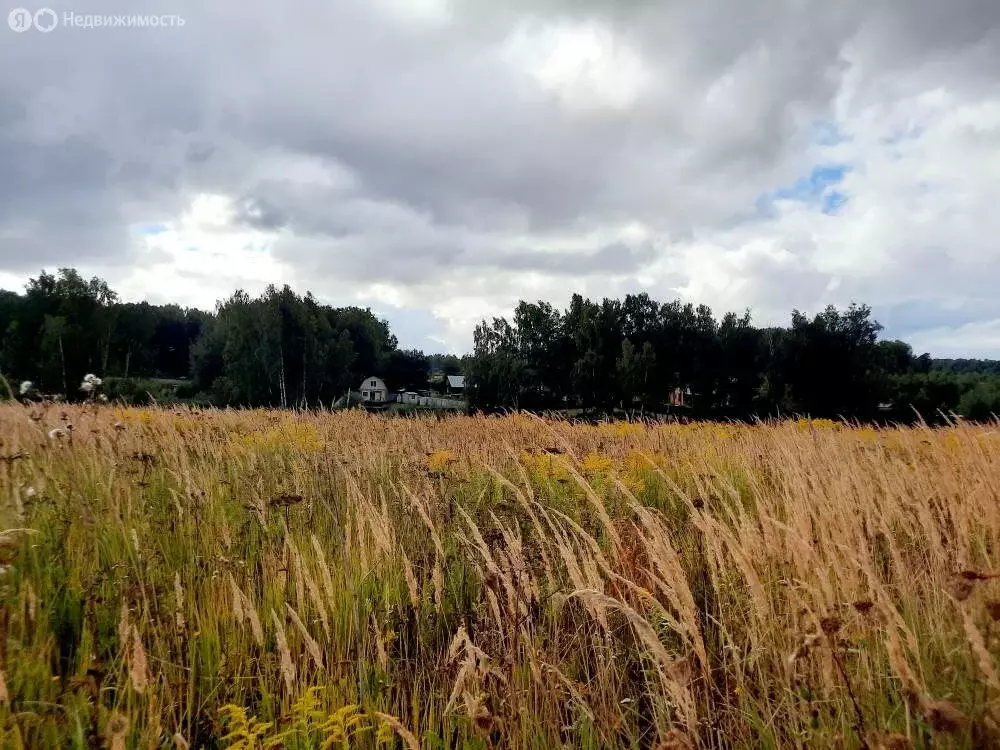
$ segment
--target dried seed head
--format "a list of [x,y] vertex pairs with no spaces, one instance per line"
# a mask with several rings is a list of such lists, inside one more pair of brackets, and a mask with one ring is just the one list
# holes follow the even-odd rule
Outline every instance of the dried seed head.
[[970,581],[984,581],[1000,577],[1000,574],[993,572],[986,572],[967,569],[960,572],[959,576],[964,579]]
[[302,502],[304,498],[300,495],[288,494],[284,494],[270,500],[267,504],[273,507],[288,507]]
[[107,743],[110,750],[125,750],[125,737],[129,727],[128,721],[124,715],[118,712],[114,712],[111,716],[106,726],[105,731]]
[[833,616],[820,619],[820,627],[824,634],[831,636],[839,632],[843,625],[842,621],[839,617]]
[[414,610],[419,610],[420,606],[420,592],[418,582],[409,559],[404,552],[400,552],[404,568],[404,574],[407,584],[410,602]]
[[656,750],[694,750],[694,745],[688,736],[680,730],[675,728],[670,731],[658,745],[656,745]]
[[874,603],[869,600],[860,600],[853,603],[854,610],[863,615],[867,615],[874,608]]
[[817,632],[806,636],[798,648],[787,658],[786,666],[790,672],[793,669],[796,662],[801,658],[806,656],[821,637],[821,633]]
[[306,648],[318,670],[323,670],[323,662],[322,651],[317,641],[311,635],[305,625],[296,611],[286,602],[285,604],[287,612],[293,622],[299,631],[305,643]]
[[974,580],[963,578],[958,578],[951,588],[951,595],[958,601],[964,601],[969,598],[973,591],[975,586]]
[[121,607],[118,628],[118,637],[119,645],[123,648],[127,647],[131,633],[131,626],[129,618],[129,611],[127,603],[123,601]]
[[243,597],[243,604],[246,617],[250,624],[251,629],[255,642],[259,648],[263,647],[264,642],[263,629],[255,607],[245,595]]
[[909,737],[903,734],[886,732],[873,735],[868,739],[868,744],[876,750],[912,750],[913,744]]
[[111,717],[107,726],[107,731],[111,734],[122,734],[126,732],[128,727],[128,723],[127,720],[123,714],[116,712]]
[[296,676],[296,669],[291,656],[283,626],[276,613],[272,610],[271,615],[275,630],[276,639],[280,658],[280,670],[287,689],[290,694],[293,690]]
[[175,622],[179,631],[183,632],[185,629],[184,604],[184,593],[179,573],[175,573],[174,586],[175,608]]
[[904,694],[909,705],[916,707],[921,705],[923,690],[921,684],[910,667],[897,634],[895,630],[890,630],[886,645],[891,666],[901,681]]
[[499,720],[495,717],[491,715],[484,709],[474,717],[474,723],[477,733],[485,737],[492,733],[499,726]]
[[243,595],[236,583],[232,573],[229,573],[229,579],[232,602],[232,608],[235,620],[238,624],[242,625],[245,619],[245,615],[243,605]]
[[953,733],[963,729],[968,723],[968,717],[954,705],[946,701],[926,701],[923,707],[925,717],[935,731]]
[[132,643],[132,648],[128,658],[129,673],[133,687],[137,693],[144,693],[149,680],[147,657],[137,628],[133,625],[131,629],[133,638]]
[[1000,600],[988,600],[986,603],[986,610],[993,621],[1000,621]]
[[667,667],[667,673],[669,677],[679,684],[688,687],[693,679],[695,668],[692,662],[692,656],[688,655],[677,659]]

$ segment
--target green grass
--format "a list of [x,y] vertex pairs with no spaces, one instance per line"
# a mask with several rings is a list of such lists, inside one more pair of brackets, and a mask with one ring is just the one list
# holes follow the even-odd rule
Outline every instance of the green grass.
[[829,422],[739,426],[574,425],[524,416],[397,419],[355,411],[326,413],[0,406],[0,727],[4,746],[18,747],[438,747],[982,747],[997,740],[999,599],[993,571],[998,570],[1000,446],[996,426],[854,431]]

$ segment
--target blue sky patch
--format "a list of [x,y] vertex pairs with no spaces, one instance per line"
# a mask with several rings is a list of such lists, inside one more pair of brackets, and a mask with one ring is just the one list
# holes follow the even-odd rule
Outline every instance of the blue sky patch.
[[759,214],[769,215],[773,214],[773,206],[776,201],[797,201],[809,204],[815,204],[823,213],[833,214],[849,200],[844,192],[832,188],[840,183],[850,168],[845,165],[820,165],[813,168],[809,176],[804,176],[795,181],[792,185],[781,187],[768,193],[763,194],[757,198],[756,205]]
[[168,230],[165,224],[147,224],[139,227],[139,233],[148,236],[155,236]]
[[834,190],[824,194],[822,202],[822,210],[824,214],[832,215],[837,213],[841,207],[848,202],[847,196],[842,192]]

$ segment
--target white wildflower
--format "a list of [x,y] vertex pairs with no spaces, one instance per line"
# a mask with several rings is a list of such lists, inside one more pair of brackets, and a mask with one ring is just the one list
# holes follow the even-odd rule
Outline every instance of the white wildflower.
[[29,486],[24,489],[24,495],[29,498],[33,497],[37,494],[34,487]]
[[50,440],[55,440],[64,438],[66,435],[66,431],[60,428],[55,428],[49,431],[48,436]]
[[34,390],[34,385],[32,381],[25,380],[21,382],[19,390],[21,396],[27,395]]
[[88,373],[84,377],[79,390],[89,393],[94,391],[102,385],[103,381],[92,373]]

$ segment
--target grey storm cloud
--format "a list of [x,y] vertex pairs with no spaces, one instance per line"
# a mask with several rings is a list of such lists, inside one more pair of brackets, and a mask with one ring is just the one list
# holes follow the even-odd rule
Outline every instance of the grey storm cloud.
[[[971,291],[967,307],[980,320],[1000,318],[1000,306],[983,302],[998,265],[937,256],[898,220],[900,235],[885,239],[893,249],[892,273],[847,275],[820,267],[807,228],[753,224],[755,200],[806,175],[814,165],[818,126],[855,123],[844,160],[863,158],[850,150],[878,117],[905,125],[907,114],[880,110],[937,90],[973,107],[1000,106],[1000,4],[991,0],[842,0],[695,0],[667,3],[650,0],[475,0],[265,3],[110,1],[54,10],[82,14],[177,14],[186,24],[172,29],[57,29],[49,34],[0,32],[0,272],[22,276],[56,264],[108,269],[121,275],[148,259],[129,227],[178,217],[202,193],[231,198],[233,231],[257,231],[272,238],[270,254],[321,293],[342,294],[354,284],[393,284],[417,290],[405,304],[423,304],[437,279],[477,291],[495,279],[493,305],[507,302],[525,273],[550,279],[538,292],[568,295],[567,286],[640,289],[652,277],[652,293],[666,298],[685,288],[720,288],[716,304],[784,309],[824,303],[832,286],[898,313],[929,299]],[[611,39],[611,60],[631,64],[636,90],[582,52],[582,72],[562,69],[553,34],[568,28],[585,48],[594,29]],[[698,283],[700,238],[712,237],[713,252],[745,277],[739,291]],[[799,260],[730,259],[756,232],[769,232]],[[961,135],[968,149],[987,151],[999,132],[992,120]],[[996,182],[979,178],[967,188],[1000,197]],[[965,318],[916,316],[928,328]],[[616,229],[636,223],[650,231],[619,238]],[[914,263],[934,257],[932,276]],[[860,166],[857,179],[873,179],[874,170]],[[858,197],[853,222],[864,226]],[[878,196],[900,189],[887,181]]]

